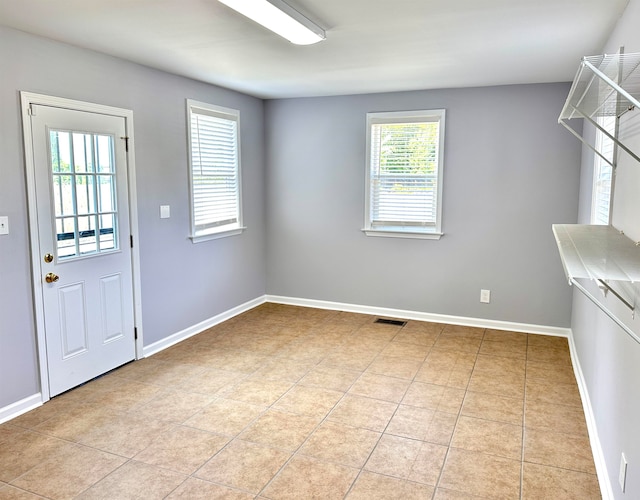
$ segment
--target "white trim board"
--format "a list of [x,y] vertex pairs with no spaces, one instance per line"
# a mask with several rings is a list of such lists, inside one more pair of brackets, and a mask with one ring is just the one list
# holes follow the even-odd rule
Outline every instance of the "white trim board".
[[147,346],[143,347],[143,353],[144,357],[148,357],[202,332],[212,327],[258,306],[266,302],[266,296],[262,296],[223,312],[211,318],[202,321],[194,325]]
[[588,387],[581,368],[573,335],[572,333],[569,337],[569,342],[570,352],[573,368],[580,394],[586,421],[593,456],[597,475],[603,500],[613,500],[614,496],[601,443],[599,437],[595,416],[588,392]]
[[567,328],[492,320],[412,311],[388,308],[334,302],[311,299],[304,299],[271,295],[266,295],[266,302],[298,306],[341,311],[413,320],[468,326],[492,329],[553,336],[570,337],[572,331]]
[[40,406],[43,404],[42,393],[37,393],[2,408],[0,408],[0,424],[4,423]]

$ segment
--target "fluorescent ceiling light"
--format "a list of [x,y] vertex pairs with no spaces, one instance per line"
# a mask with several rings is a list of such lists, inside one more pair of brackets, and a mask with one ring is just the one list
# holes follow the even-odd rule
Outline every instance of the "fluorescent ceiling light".
[[233,9],[293,43],[300,45],[307,45],[316,43],[325,39],[325,31],[281,0],[218,0],[222,3]]

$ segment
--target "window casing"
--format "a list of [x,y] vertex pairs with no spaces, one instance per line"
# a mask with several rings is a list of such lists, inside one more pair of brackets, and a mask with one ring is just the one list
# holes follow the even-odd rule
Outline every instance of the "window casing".
[[240,122],[239,111],[187,99],[189,146],[189,172],[191,203],[191,237],[194,242],[238,234],[243,230],[242,221],[240,151]]
[[367,158],[365,224],[364,231],[370,236],[435,239],[441,238],[443,161],[444,145],[445,109],[375,113],[367,113]]
[[[610,224],[610,213],[612,189],[613,170],[612,166],[595,153],[594,159],[593,188],[591,222],[593,224],[606,225]],[[598,129],[596,129],[596,149],[611,162],[614,162],[614,142]],[[607,116],[598,119],[599,124],[609,133],[615,137],[616,120],[616,116]]]

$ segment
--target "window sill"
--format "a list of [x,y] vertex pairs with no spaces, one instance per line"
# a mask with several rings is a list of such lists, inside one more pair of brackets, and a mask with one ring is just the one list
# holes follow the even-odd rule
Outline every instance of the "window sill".
[[197,243],[217,239],[228,237],[240,234],[247,228],[245,227],[236,227],[238,226],[228,229],[219,230],[206,233],[202,233],[194,236],[189,236],[193,243]]
[[413,239],[426,239],[439,240],[444,234],[440,232],[435,232],[416,231],[397,229],[361,229],[367,236],[376,237],[398,238]]

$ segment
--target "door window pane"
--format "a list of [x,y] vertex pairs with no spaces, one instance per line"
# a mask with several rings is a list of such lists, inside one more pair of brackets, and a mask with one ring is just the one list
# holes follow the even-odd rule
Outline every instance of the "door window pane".
[[50,157],[56,236],[57,258],[66,260],[118,249],[116,183],[114,153],[114,140],[113,136],[71,131],[50,130]]

